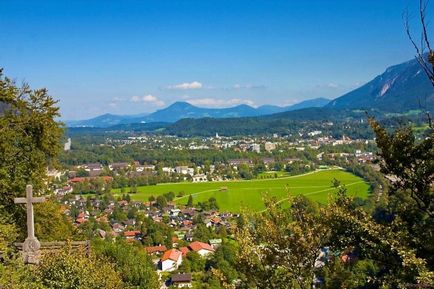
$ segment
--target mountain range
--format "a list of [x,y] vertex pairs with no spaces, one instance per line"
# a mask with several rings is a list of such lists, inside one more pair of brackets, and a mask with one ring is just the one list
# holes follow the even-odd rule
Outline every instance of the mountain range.
[[322,107],[331,101],[325,98],[317,98],[300,102],[289,106],[283,107],[271,105],[265,105],[255,108],[244,104],[228,108],[203,108],[195,106],[186,102],[176,102],[166,108],[158,110],[151,114],[129,115],[123,115],[105,114],[91,119],[74,121],[64,121],[68,127],[101,127],[101,128],[124,124],[142,123],[165,122],[172,123],[181,119],[190,118],[196,119],[201,118],[235,118],[257,116],[265,115],[295,110],[303,108],[316,107]]
[[[109,114],[102,115],[92,119],[75,121],[65,121],[68,127],[99,127],[103,128],[118,125],[159,122],[160,123],[174,123],[182,119],[216,118],[214,119],[231,118],[256,117],[277,114],[281,117],[293,117],[300,114],[306,119],[306,113],[314,113],[322,116],[321,110],[304,110],[308,108],[324,108],[324,112],[330,112],[329,108],[339,114],[339,110],[350,109],[375,110],[385,112],[403,113],[412,110],[423,110],[434,111],[434,88],[415,58],[414,59],[403,63],[389,67],[384,72],[365,84],[333,100],[318,98],[304,101],[290,106],[282,107],[271,105],[264,105],[256,108],[246,105],[240,105],[229,108],[201,108],[185,102],[177,102],[165,108],[150,114],[146,114],[126,116]],[[299,111],[299,113],[284,114],[286,112]]]

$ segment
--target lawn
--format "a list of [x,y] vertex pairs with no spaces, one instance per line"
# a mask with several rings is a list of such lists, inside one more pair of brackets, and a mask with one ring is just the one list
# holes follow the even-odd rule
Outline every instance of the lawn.
[[[350,173],[338,169],[324,170],[297,176],[291,176],[272,179],[261,179],[217,182],[195,183],[179,183],[159,184],[155,186],[146,186],[138,187],[138,193],[130,195],[133,200],[147,201],[150,195],[157,196],[171,191],[177,194],[182,191],[186,194],[184,197],[174,199],[177,204],[186,204],[190,194],[192,194],[194,203],[207,200],[211,197],[215,197],[219,206],[221,211],[239,212],[242,205],[255,211],[259,211],[264,209],[262,198],[265,191],[270,196],[275,196],[279,201],[283,201],[289,197],[288,193],[292,195],[302,194],[321,203],[326,203],[330,194],[337,192],[331,185],[333,178],[338,179],[341,183],[345,185],[350,195],[365,198],[369,195],[369,185],[362,179]],[[119,189],[114,192],[119,194]]]

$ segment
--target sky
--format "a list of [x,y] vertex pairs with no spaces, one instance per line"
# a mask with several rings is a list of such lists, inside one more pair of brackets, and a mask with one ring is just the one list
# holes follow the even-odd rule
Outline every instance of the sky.
[[185,101],[203,107],[228,107],[244,103],[254,106],[266,104],[287,105],[306,99],[320,97],[335,98],[367,82],[390,66],[411,59],[415,54],[405,34],[402,17],[403,10],[409,8],[411,19],[416,19],[418,0],[333,0],[285,1],[197,0],[115,1],[108,0],[40,1],[0,0],[0,65],[4,70],[4,74],[20,83],[27,82],[34,88],[47,88],[52,96],[58,100],[63,119],[83,119],[106,113],[123,114],[137,114],[151,112],[169,105],[176,101]]

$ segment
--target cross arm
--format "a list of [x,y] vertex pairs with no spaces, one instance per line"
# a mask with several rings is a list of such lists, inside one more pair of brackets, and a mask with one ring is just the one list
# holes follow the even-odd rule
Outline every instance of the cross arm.
[[32,203],[38,203],[45,202],[46,198],[44,197],[34,197],[29,200],[26,198],[15,198],[14,201],[15,204],[26,204],[30,201]]
[[32,199],[32,203],[38,203],[45,202],[46,198],[44,197],[35,197],[33,198]]
[[27,203],[27,199],[25,198],[14,198],[14,203],[17,204],[23,203]]

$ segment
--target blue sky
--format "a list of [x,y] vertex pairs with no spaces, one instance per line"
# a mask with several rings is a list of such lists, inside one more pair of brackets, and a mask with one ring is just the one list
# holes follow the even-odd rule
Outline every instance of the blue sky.
[[255,1],[221,0],[91,1],[36,1],[0,0],[0,64],[6,75],[20,82],[25,81],[36,87],[46,87],[59,102],[64,119],[76,119],[92,117],[104,113],[133,114],[153,111],[177,101],[185,101],[206,107],[225,107],[243,103],[254,105],[269,104],[286,105],[305,99],[320,97],[335,98],[382,73],[387,66],[405,61],[413,57],[414,52],[405,35],[401,15],[407,6],[415,16],[417,0],[381,0]]

